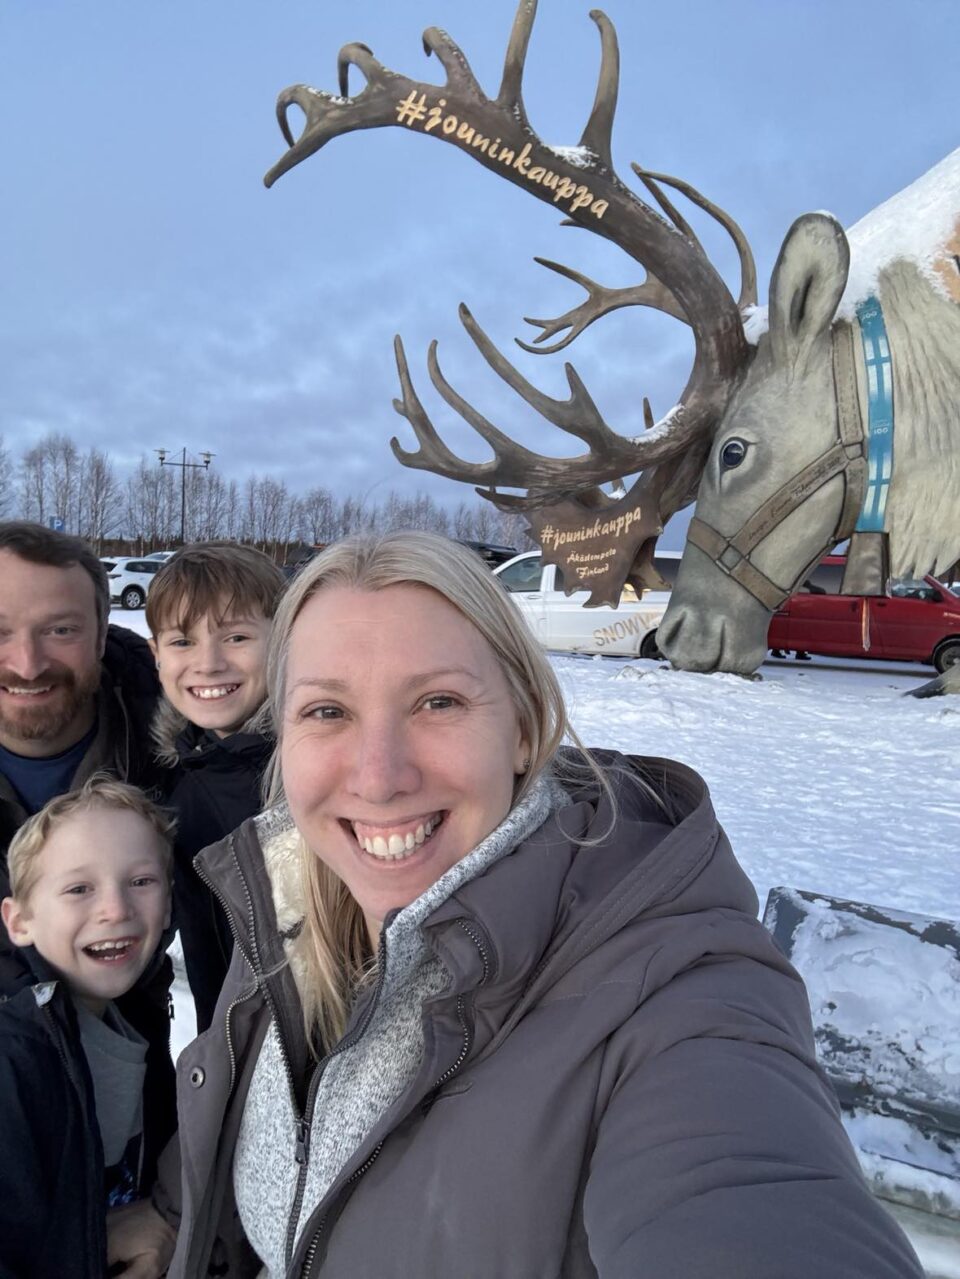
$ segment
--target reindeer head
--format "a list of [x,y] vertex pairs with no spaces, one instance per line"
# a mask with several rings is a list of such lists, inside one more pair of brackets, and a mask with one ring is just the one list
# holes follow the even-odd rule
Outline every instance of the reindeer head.
[[708,457],[677,583],[658,633],[658,646],[682,669],[751,672],[763,661],[770,615],[836,542],[850,533],[856,487],[848,481],[850,468],[863,468],[860,417],[839,423],[837,385],[856,400],[848,325],[834,334],[831,327],[848,275],[849,251],[844,231],[829,214],[807,214],[796,221],[785,239],[771,279],[768,332],[760,341],[757,355],[721,422]]
[[[586,300],[556,319],[529,321],[541,330],[530,352],[558,352],[597,318],[621,306],[651,306],[691,325],[696,346],[693,370],[677,406],[641,435],[624,435],[610,429],[572,365],[565,366],[571,397],[558,401],[537,390],[498,352],[464,305],[460,320],[492,369],[553,425],[585,442],[588,451],[570,459],[538,455],[518,445],[469,405],[442,376],[434,342],[427,358],[431,380],[443,399],[481,435],[494,452],[492,460],[471,464],[452,453],[437,433],[414,389],[400,338],[395,345],[402,396],[394,407],[412,425],[419,447],[413,452],[392,439],[394,453],[403,464],[475,484],[479,493],[503,508],[529,511],[534,529],[544,508],[597,517],[598,526],[631,529],[601,586],[544,541],[544,556],[562,564],[569,587],[594,589],[592,603],[617,599],[625,578],[642,588],[648,582],[653,546],[665,520],[692,499],[714,430],[749,359],[740,308],[756,300],[754,263],[745,239],[733,220],[685,182],[632,166],[662,213],[648,206],[625,186],[611,164],[611,136],[619,82],[619,54],[613,26],[602,12],[590,12],[601,36],[601,67],[593,110],[576,148],[548,148],[528,122],[522,95],[524,62],[537,7],[536,0],[519,0],[498,96],[486,98],[461,51],[441,29],[429,28],[423,35],[424,50],[437,56],[447,76],[442,86],[411,80],[382,66],[364,44],[346,45],[339,54],[339,97],[298,84],[280,93],[277,115],[289,149],[265,177],[267,185],[340,134],[389,124],[442,139],[564,214],[566,224],[584,227],[618,245],[646,270],[646,280],[632,288],[608,289],[553,261],[537,260],[585,288]],[[741,296],[736,303],[691,229],[663,190],[673,187],[718,221],[734,240],[741,262]],[[619,500],[605,493],[598,485],[642,473],[629,493]],[[303,132],[295,141],[286,120],[291,104],[307,116]],[[347,96],[350,66],[362,71],[367,83],[356,97]]]

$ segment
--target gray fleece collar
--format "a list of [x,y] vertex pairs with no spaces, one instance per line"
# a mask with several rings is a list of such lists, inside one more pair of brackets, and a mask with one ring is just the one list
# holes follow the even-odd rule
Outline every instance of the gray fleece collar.
[[482,873],[502,857],[513,850],[546,820],[552,811],[570,802],[562,786],[548,773],[539,777],[523,800],[512,809],[498,826],[469,853],[451,867],[418,898],[396,914],[386,928],[388,957],[400,939],[418,931],[423,922],[459,889]]

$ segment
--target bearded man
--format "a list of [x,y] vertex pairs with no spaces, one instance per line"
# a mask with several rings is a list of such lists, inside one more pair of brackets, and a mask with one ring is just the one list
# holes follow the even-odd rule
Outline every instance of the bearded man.
[[[51,798],[74,788],[94,772],[105,771],[146,790],[156,799],[160,774],[150,752],[150,725],[159,691],[155,665],[145,639],[124,628],[109,626],[109,586],[105,568],[86,542],[30,522],[0,522],[0,899],[10,892],[5,856],[11,838],[20,825]],[[144,1167],[150,1171],[175,1122],[174,1074],[169,1052],[169,993],[173,975],[169,958],[163,953],[118,1003],[126,1020],[148,1041],[145,1093],[162,1114],[155,1147],[143,1151]],[[0,997],[16,989],[25,980],[22,953],[11,946],[0,924]]]
[[4,866],[0,887],[5,890],[5,850],[19,824],[51,798],[79,784],[92,773],[103,769],[125,780],[151,789],[157,780],[147,732],[157,693],[154,664],[145,641],[125,628],[108,627],[109,587],[105,568],[85,541],[26,522],[0,522],[0,860]]

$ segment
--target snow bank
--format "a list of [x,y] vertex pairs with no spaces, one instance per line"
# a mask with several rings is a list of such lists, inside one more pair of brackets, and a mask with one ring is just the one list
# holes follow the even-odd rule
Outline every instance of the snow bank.
[[960,1235],[960,1142],[955,1135],[960,1114],[960,950],[956,932],[930,919],[898,912],[853,909],[789,893],[776,901],[774,933],[804,978],[810,1002],[818,1054],[846,1106],[856,1106],[852,1115],[845,1112],[848,1130],[877,1195],[957,1220]]

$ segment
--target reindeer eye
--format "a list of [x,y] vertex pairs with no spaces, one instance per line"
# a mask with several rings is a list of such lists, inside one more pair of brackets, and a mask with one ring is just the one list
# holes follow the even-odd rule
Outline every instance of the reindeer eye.
[[740,439],[732,438],[725,443],[720,453],[720,459],[721,465],[724,470],[735,468],[741,464],[747,454],[747,444]]

